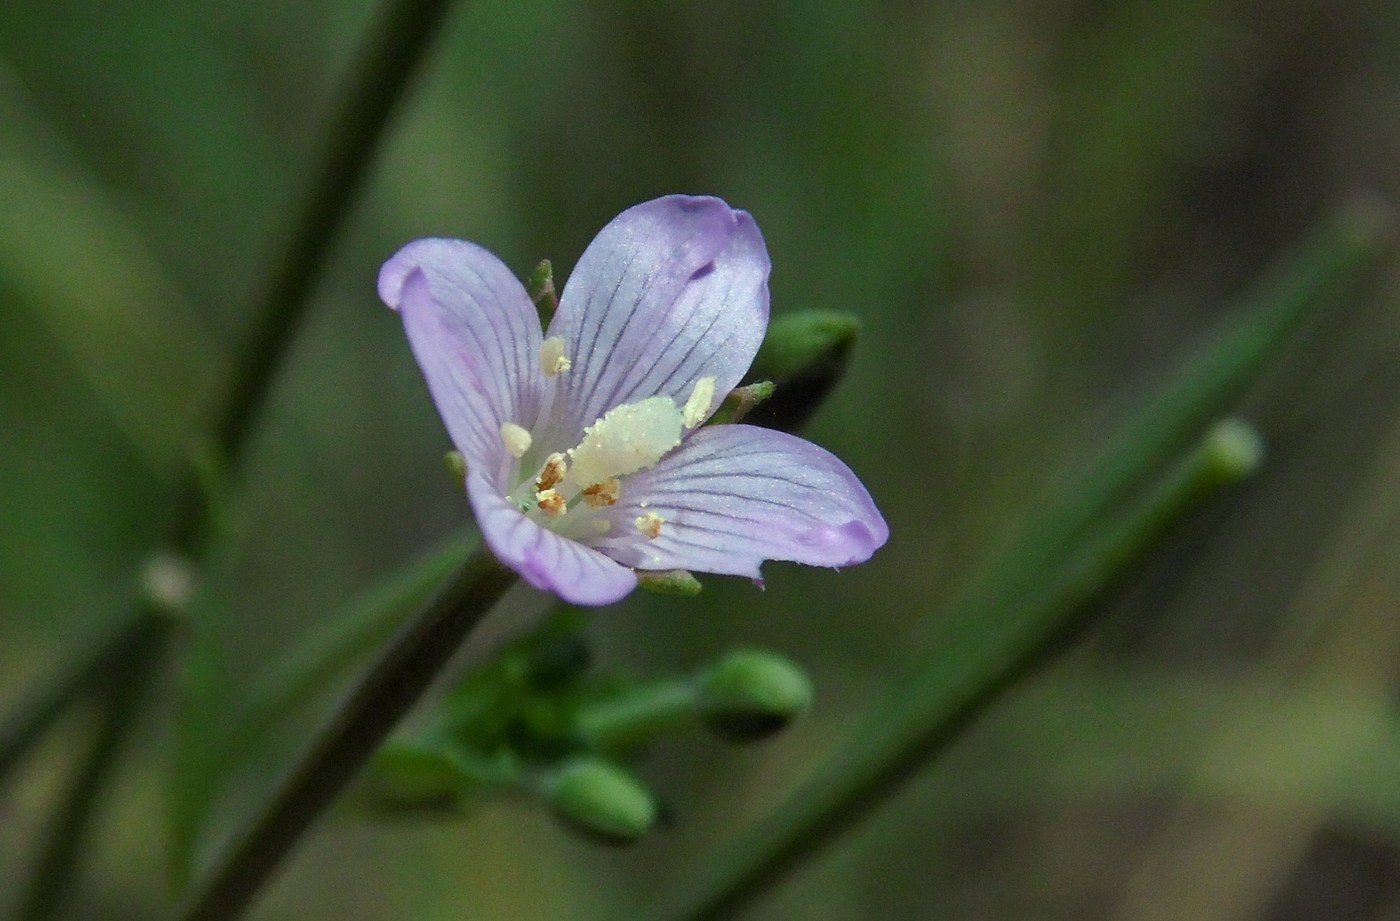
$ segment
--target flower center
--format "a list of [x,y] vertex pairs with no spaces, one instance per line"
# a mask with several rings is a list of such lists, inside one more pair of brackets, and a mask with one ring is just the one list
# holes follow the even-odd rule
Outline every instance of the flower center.
[[[708,415],[715,393],[715,378],[706,377],[698,381],[682,407],[670,397],[659,395],[614,407],[586,428],[579,444],[565,451],[551,453],[507,496],[521,511],[541,525],[577,539],[607,533],[612,523],[599,511],[615,504],[621,495],[624,477],[653,466],[681,443],[684,432],[695,427]],[[530,433],[512,422],[501,427],[501,437],[508,453],[519,459],[532,447]],[[652,512],[635,522],[638,530],[649,538],[658,536],[663,519]],[[546,368],[552,356],[544,356]]]

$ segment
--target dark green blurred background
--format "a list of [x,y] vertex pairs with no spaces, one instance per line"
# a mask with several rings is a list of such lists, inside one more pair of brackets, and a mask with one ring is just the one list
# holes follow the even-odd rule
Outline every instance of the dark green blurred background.
[[[1400,5],[1384,2],[845,2],[461,2],[397,120],[262,420],[197,619],[182,642],[219,655],[230,693],[346,598],[467,522],[466,503],[441,470],[447,442],[395,319],[373,295],[378,263],[410,237],[445,234],[481,241],[521,274],[546,255],[563,276],[596,230],[627,205],[671,191],[715,194],[755,214],[773,256],[773,307],[852,310],[866,327],[850,376],[808,432],[864,476],[894,535],[872,563],[840,574],[771,564],[766,590],[713,578],[698,601],[638,597],[595,615],[589,632],[605,663],[641,671],[681,670],[741,642],[772,645],[811,669],[820,698],[809,719],[767,746],[735,750],[697,737],[657,749],[644,768],[676,813],[676,826],[623,853],[586,846],[527,805],[493,804],[466,822],[372,826],[341,809],[315,832],[252,915],[265,919],[625,919],[807,775],[911,650],[906,639],[1022,521],[1041,492],[1074,467],[1176,363],[1278,251],[1355,192],[1394,197],[1400,184]],[[1264,474],[1192,518],[1112,602],[1096,630],[1008,700],[894,802],[750,913],[751,918],[1168,919],[1400,919],[1400,745],[1395,682],[1400,655],[1400,319],[1393,273],[1348,309],[1339,329],[1294,352],[1246,407],[1271,442]],[[368,2],[217,4],[9,0],[0,7],[0,702],[115,621],[146,551],[165,532],[186,450],[207,419],[311,169],[333,95],[375,11]],[[123,767],[72,907],[77,918],[146,918],[164,904],[164,815],[178,670]],[[43,813],[81,742],[81,719],[52,737],[0,799],[0,909],[11,901],[37,846]],[[213,841],[257,801],[318,712],[292,714],[286,739],[233,781]]]

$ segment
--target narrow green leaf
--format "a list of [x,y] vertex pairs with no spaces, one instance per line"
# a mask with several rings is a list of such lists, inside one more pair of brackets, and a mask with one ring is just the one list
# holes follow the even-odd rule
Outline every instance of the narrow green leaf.
[[0,73],[0,206],[0,272],[63,347],[75,368],[155,472],[170,475],[180,470],[194,448],[189,433],[200,431],[222,366],[197,315],[159,265],[130,222],[98,183],[64,158],[55,133],[5,70]]
[[701,869],[654,917],[690,921],[722,917],[745,906],[866,813],[976,719],[985,707],[1037,663],[1101,589],[1111,582],[1200,491],[1245,471],[1260,453],[1240,448],[1251,440],[1231,425],[1213,433],[1185,465],[1151,487],[1146,498],[1113,515],[1114,507],[1162,466],[1248,386],[1301,322],[1333,303],[1378,253],[1388,216],[1369,206],[1345,211],[1269,273],[1238,309],[1235,320],[1197,352],[1183,370],[1119,431],[1095,461],[1051,503],[938,621],[949,628],[914,645],[925,651],[837,755],[768,820],[735,840],[721,855],[695,863]]

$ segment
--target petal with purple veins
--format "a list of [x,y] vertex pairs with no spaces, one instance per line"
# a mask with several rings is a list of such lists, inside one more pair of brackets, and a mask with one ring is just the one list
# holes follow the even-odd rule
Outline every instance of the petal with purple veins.
[[378,292],[385,303],[401,313],[411,347],[452,440],[472,468],[489,474],[498,488],[512,461],[501,442],[501,425],[511,422],[530,430],[540,414],[544,381],[538,366],[542,338],[537,315],[522,285],[497,257],[473,243],[444,239],[422,239],[406,245],[381,268]]
[[711,197],[668,196],[635,206],[611,221],[589,245],[568,281],[548,335],[563,337],[573,369],[561,378],[563,406],[561,440],[576,443],[584,428],[613,407],[660,394],[683,406],[700,378],[713,377],[720,396],[736,386],[755,356],[767,324],[769,259],[764,242],[751,216]]
[[[677,569],[757,577],[765,559],[835,567],[866,561],[887,539],[888,527],[862,484],[847,466],[823,448],[791,435],[747,425],[723,425],[700,430],[655,466],[624,479],[620,501],[608,511],[614,526],[608,535],[591,543],[618,562],[640,569]],[[654,515],[662,519],[657,536],[648,539],[639,523]]]
[[498,558],[536,588],[554,593],[568,603],[591,606],[605,605],[622,599],[636,587],[637,579],[633,572],[595,550],[539,526],[510,504],[484,476],[471,472],[467,480],[468,496],[484,539]]

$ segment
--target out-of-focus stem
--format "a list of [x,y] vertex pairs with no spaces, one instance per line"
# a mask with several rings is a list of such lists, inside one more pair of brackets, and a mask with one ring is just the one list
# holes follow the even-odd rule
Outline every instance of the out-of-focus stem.
[[100,721],[85,760],[79,766],[60,810],[51,826],[50,833],[17,916],[20,921],[44,921],[57,916],[70,889],[68,882],[72,875],[98,800],[123,744],[133,727],[143,694],[154,671],[152,665],[162,659],[165,631],[149,630],[130,639],[134,641],[123,647],[121,657],[111,663],[105,680],[92,690],[106,690],[110,696],[100,702]]
[[[1093,602],[1117,582],[1173,522],[1209,492],[1249,474],[1259,462],[1258,442],[1247,426],[1233,421],[1218,425],[1191,455],[1151,488],[1146,498],[1109,521],[1056,569],[1046,572],[1035,585],[993,587],[959,607],[952,621],[961,627],[907,674],[891,681],[886,694],[840,755],[790,797],[784,807],[716,860],[706,861],[704,879],[676,903],[656,915],[669,921],[708,921],[731,916],[769,890],[791,870],[893,795],[916,771],[950,743],[1008,689],[1045,661],[1093,610]],[[999,628],[989,631],[976,614],[1001,617]]]
[[432,683],[476,625],[517,578],[485,549],[477,551],[442,592],[392,640],[323,729],[318,733],[255,823],[239,838],[179,914],[182,921],[226,921],[239,917],[310,825],[351,780],[389,732]]
[[[445,19],[451,0],[392,0],[369,31],[329,123],[324,149],[277,262],[270,270],[251,331],[237,357],[233,379],[215,426],[212,441],[212,465],[223,473],[236,470],[257,412],[261,409],[309,304],[309,295],[321,273],[332,243],[355,201],[392,114]],[[146,677],[122,666],[129,649],[150,645],[161,651],[172,621],[143,600],[106,644],[78,660],[26,700],[0,731],[0,781],[49,725],[84,691],[116,677],[139,689]],[[138,711],[139,694],[131,691],[130,705],[112,709],[97,747],[61,810],[55,834],[62,838],[70,828],[80,834],[100,796],[126,726]],[[201,558],[214,528],[213,508],[197,483],[189,481],[181,491],[168,547],[176,557]],[[55,861],[35,886],[65,888],[76,853]],[[162,656],[141,657],[143,671],[156,667]],[[114,692],[122,700],[129,692],[118,687]]]

